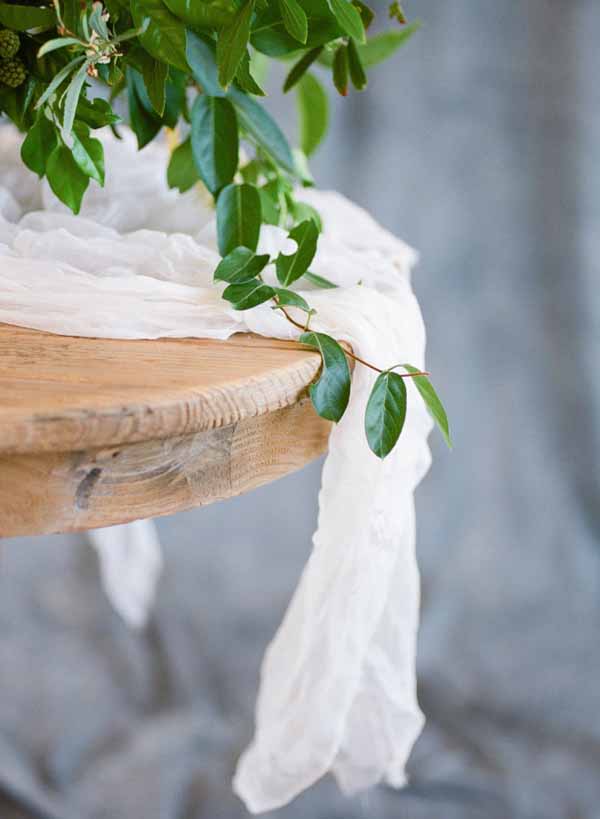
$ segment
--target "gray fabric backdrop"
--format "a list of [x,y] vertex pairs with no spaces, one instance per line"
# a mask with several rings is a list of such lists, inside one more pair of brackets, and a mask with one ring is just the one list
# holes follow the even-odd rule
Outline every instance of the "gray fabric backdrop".
[[[321,183],[348,193],[423,252],[415,283],[429,326],[429,366],[449,406],[457,446],[450,456],[434,438],[435,464],[418,495],[419,551],[424,590],[420,653],[420,697],[429,722],[411,760],[412,786],[400,794],[381,788],[361,799],[345,801],[327,780],[274,817],[320,819],[596,819],[600,814],[600,575],[598,477],[600,387],[595,375],[600,333],[600,299],[598,287],[600,176],[599,7],[597,0],[456,0],[407,2],[407,10],[424,18],[427,27],[394,63],[375,72],[370,93],[340,102],[332,136],[315,165]],[[234,759],[250,736],[259,659],[284,610],[309,549],[316,507],[319,465],[240,499],[159,522],[168,562],[153,623],[143,635],[131,634],[112,613],[100,591],[95,558],[78,537],[3,542],[0,566],[0,816],[4,819],[234,819],[247,815],[228,787]]]

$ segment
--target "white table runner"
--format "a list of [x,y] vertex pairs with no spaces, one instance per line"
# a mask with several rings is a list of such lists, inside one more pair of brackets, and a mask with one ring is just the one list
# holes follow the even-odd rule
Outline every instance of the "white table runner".
[[[396,450],[382,463],[369,451],[364,434],[364,408],[375,376],[367,368],[356,366],[349,410],[332,432],[319,501],[319,521],[313,551],[281,627],[267,651],[262,670],[254,739],[240,760],[233,787],[253,813],[280,807],[329,771],[347,793],[385,780],[397,787],[405,783],[404,765],[423,722],[415,695],[415,647],[420,589],[414,551],[414,489],[428,468],[430,419],[413,386],[409,385],[407,421]],[[220,298],[221,287],[211,283],[217,260],[214,218],[195,190],[182,196],[165,188],[166,147],[155,143],[138,154],[130,134],[120,143],[109,135],[105,140],[108,174],[106,188],[90,188],[80,217],[73,216],[18,162],[19,136],[11,128],[0,129],[0,321],[70,335],[124,338],[191,337],[225,338],[235,332],[250,331],[273,337],[294,338],[298,332],[267,305],[239,314]],[[301,290],[318,312],[310,327],[349,342],[357,354],[384,367],[403,361],[424,367],[425,335],[420,311],[409,282],[415,253],[339,194],[307,191],[302,195],[321,212],[325,228],[312,269],[339,285],[338,290]],[[144,624],[162,561],[151,525],[138,524],[90,534],[101,555],[105,588],[124,617],[135,626]],[[260,252],[276,252],[288,242],[283,231],[268,226],[262,230]]]

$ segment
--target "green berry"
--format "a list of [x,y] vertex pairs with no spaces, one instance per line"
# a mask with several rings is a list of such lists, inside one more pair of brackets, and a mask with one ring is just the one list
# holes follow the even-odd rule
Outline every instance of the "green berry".
[[5,30],[0,30],[0,59],[5,60],[10,60],[16,55],[20,47],[20,39],[17,33],[10,30],[3,29]]
[[27,71],[23,62],[18,57],[11,60],[0,61],[0,82],[12,88],[16,88],[24,82],[27,76]]

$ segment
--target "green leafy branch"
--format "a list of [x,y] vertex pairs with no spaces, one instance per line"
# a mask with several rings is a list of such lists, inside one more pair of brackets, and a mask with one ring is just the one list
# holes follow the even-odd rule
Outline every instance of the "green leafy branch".
[[[293,254],[286,255],[281,252],[274,260],[267,254],[258,255],[248,247],[238,245],[225,255],[215,271],[214,280],[227,284],[222,296],[237,310],[247,310],[272,300],[274,309],[280,310],[289,323],[301,331],[299,341],[317,349],[321,355],[322,365],[318,379],[309,389],[312,402],[320,416],[334,422],[340,421],[347,407],[351,390],[351,375],[348,358],[379,373],[367,404],[365,419],[365,430],[369,447],[379,458],[385,458],[395,446],[402,431],[406,415],[407,394],[404,379],[411,378],[450,447],[451,443],[448,419],[442,404],[426,373],[408,364],[399,364],[387,369],[382,369],[358,356],[351,350],[345,349],[329,335],[310,330],[310,320],[316,312],[301,295],[288,287],[303,277],[312,276],[308,270],[316,251],[318,232],[316,224],[309,218],[289,232],[289,238],[296,242],[297,248]],[[281,287],[275,287],[265,283],[262,274],[266,267],[274,262],[277,279]],[[289,315],[288,307],[303,311],[306,317],[304,324]],[[241,226],[229,224],[226,234],[233,233]],[[234,220],[238,211],[230,213],[230,219]],[[394,372],[398,368],[405,369],[404,373]]]
[[[300,340],[320,351],[323,363],[319,377],[309,390],[314,404],[321,416],[338,422],[346,408],[352,384],[348,358],[379,373],[367,406],[365,426],[368,443],[379,458],[388,455],[401,433],[406,413],[406,379],[411,378],[449,443],[448,420],[427,375],[405,364],[382,371],[325,334],[312,331],[309,324],[315,311],[293,287],[300,279],[320,288],[333,285],[310,270],[322,227],[319,214],[296,195],[297,187],[313,185],[308,161],[324,139],[330,118],[324,75],[341,95],[366,88],[370,70],[409,41],[420,24],[408,24],[398,1],[388,9],[393,28],[371,35],[374,13],[363,0],[59,0],[0,0],[0,113],[13,121],[25,134],[21,154],[24,164],[41,177],[46,177],[54,193],[77,214],[89,183],[105,184],[104,147],[92,132],[110,126],[116,133],[120,120],[111,107],[116,98],[123,98],[140,151],[167,127],[178,141],[167,168],[168,185],[183,192],[200,185],[215,205],[219,251],[222,257],[214,278],[226,285],[222,296],[238,311],[269,302],[301,331]],[[283,91],[296,93],[300,148],[292,150],[281,129],[262,104],[265,69],[273,59],[289,63]],[[297,250],[274,258],[256,254],[261,225],[273,224],[287,230]],[[278,286],[267,284],[262,274],[269,263],[274,265]],[[98,83],[108,92],[90,100],[89,91]],[[296,320],[294,310],[305,316],[304,323]]]

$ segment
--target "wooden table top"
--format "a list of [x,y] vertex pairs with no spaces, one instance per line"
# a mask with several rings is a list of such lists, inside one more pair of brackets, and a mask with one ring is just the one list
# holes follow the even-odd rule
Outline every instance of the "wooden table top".
[[307,386],[319,372],[320,355],[298,344],[242,334],[225,341],[165,339],[128,341],[66,337],[0,324],[0,536],[83,529],[169,513],[234,495],[296,470],[325,451],[330,425],[316,416],[307,397]]

